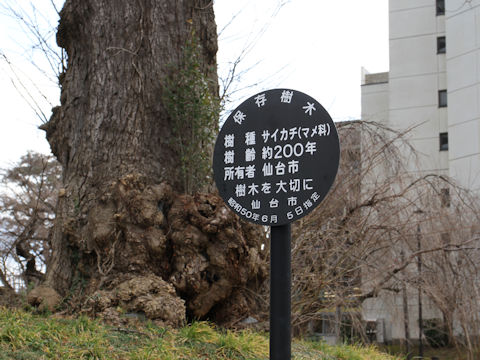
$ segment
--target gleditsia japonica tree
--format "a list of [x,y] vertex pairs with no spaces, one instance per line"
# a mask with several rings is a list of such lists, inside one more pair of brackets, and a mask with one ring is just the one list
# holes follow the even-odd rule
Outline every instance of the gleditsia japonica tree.
[[43,295],[54,290],[70,308],[117,319],[119,307],[128,312],[143,313],[150,319],[174,325],[182,323],[186,314],[195,318],[207,318],[221,322],[247,315],[251,305],[249,294],[266,277],[265,256],[261,249],[264,238],[262,229],[242,222],[229,211],[217,195],[197,193],[211,186],[210,159],[213,141],[218,122],[216,59],[217,39],[212,0],[188,0],[166,2],[153,0],[125,1],[91,1],[67,0],[60,14],[56,43],[66,51],[68,58],[66,70],[59,76],[61,87],[61,106],[55,108],[49,121],[43,126],[52,150],[63,167],[63,183],[51,240],[52,251],[44,285],[33,291],[32,303],[42,301]]

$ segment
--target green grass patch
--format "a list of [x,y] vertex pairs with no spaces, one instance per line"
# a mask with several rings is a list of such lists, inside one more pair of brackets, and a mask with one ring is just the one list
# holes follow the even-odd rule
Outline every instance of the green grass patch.
[[[23,311],[0,308],[0,360],[89,359],[122,360],[171,360],[175,359],[194,360],[243,360],[268,359],[268,335],[248,330],[242,331],[232,331],[218,328],[206,322],[195,322],[180,329],[165,329],[148,322],[139,327],[123,328],[116,328],[102,324],[100,321],[82,317],[74,319],[61,319],[45,315],[36,315]],[[299,360],[351,360],[394,360],[399,358],[382,353],[373,347],[349,346],[329,346],[320,342],[300,341],[294,340],[293,345],[293,358]]]

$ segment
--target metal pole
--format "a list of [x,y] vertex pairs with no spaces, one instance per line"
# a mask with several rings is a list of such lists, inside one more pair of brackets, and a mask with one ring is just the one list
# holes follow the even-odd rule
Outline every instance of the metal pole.
[[291,227],[288,223],[287,225],[275,226],[271,226],[270,253],[270,360],[291,360]]
[[[402,289],[403,311],[404,320],[405,342],[405,348],[406,358],[407,360],[411,360],[412,356],[410,352],[410,343],[409,320],[409,316],[408,301],[406,283],[405,279],[403,279],[402,282]],[[403,264],[405,260],[405,254],[403,248],[400,253],[401,261]]]
[[[418,302],[419,334],[419,357],[423,359],[424,351],[422,336],[423,332],[423,325],[422,302],[422,290],[421,286],[422,276],[422,257],[420,253],[419,253],[417,259],[417,264],[419,280],[418,289]],[[420,223],[417,227],[417,248],[418,252],[422,251],[421,240],[421,230]]]

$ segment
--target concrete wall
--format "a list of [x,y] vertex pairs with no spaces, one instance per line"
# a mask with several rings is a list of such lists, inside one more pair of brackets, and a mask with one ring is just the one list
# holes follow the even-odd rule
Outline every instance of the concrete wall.
[[[390,292],[381,292],[378,297],[374,298],[368,299],[362,304],[362,312],[363,318],[369,320],[384,319],[385,323],[385,333],[386,331],[385,341],[393,341],[405,338],[405,330],[403,308],[403,298],[402,294],[397,294]],[[419,330],[418,323],[418,293],[414,290],[407,290],[407,301],[409,317],[409,333],[411,339],[418,339]],[[431,303],[427,297],[422,296],[422,316],[424,320],[429,319],[442,319],[442,313]]]
[[474,190],[480,193],[480,1],[475,0],[468,4],[461,0],[447,0],[446,5],[447,9],[446,16],[446,36],[447,48],[446,59],[448,90],[448,129],[450,141],[449,159],[450,175],[459,181],[461,185]]
[[390,35],[389,110],[389,125],[398,130],[411,129],[408,138],[417,151],[418,161],[410,161],[408,165],[410,171],[448,173],[448,151],[439,151],[439,134],[448,130],[447,113],[447,108],[440,108],[438,102],[438,90],[447,89],[447,82],[445,60],[445,54],[437,54],[437,37],[445,35],[445,25],[444,16],[436,16],[435,0],[420,0],[416,1],[390,0]]
[[361,97],[361,107],[362,111],[361,115],[361,119],[365,121],[373,121],[381,123],[388,121],[388,102],[389,94],[388,73],[382,73],[382,76],[374,76],[378,74],[366,74],[362,82]]

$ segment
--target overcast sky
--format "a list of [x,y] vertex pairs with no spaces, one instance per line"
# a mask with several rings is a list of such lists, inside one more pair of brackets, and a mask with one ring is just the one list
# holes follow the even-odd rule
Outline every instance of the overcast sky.
[[[245,98],[266,89],[279,87],[296,89],[314,97],[326,108],[334,120],[358,119],[360,115],[360,75],[362,66],[371,72],[388,71],[388,0],[350,0],[336,1],[314,0],[283,0],[284,5],[279,6],[282,0],[216,0],[215,5],[217,28],[220,33],[218,59],[220,79],[226,79],[232,64],[240,57],[237,74],[243,75],[229,90],[234,91],[227,109],[231,109]],[[17,82],[15,87],[11,80],[17,76],[21,78],[38,105],[48,117],[51,106],[59,103],[59,93],[53,76],[45,77],[27,60],[32,57],[37,64],[46,69],[47,74],[54,74],[48,65],[32,47],[32,43],[22,31],[18,22],[5,15],[5,10],[0,10],[0,114],[0,167],[5,167],[15,161],[29,149],[49,153],[49,147],[42,131],[36,129],[42,123],[24,99],[28,94],[19,95],[22,85]],[[55,28],[58,20],[49,0],[35,0],[34,4],[42,12],[35,13],[43,31]],[[14,6],[18,4],[28,4],[28,0],[8,1]],[[2,56],[7,55],[15,70],[15,74]],[[35,87],[39,88],[46,98],[40,96]],[[59,7],[62,1],[56,0]],[[51,30],[52,41],[54,36]]]

